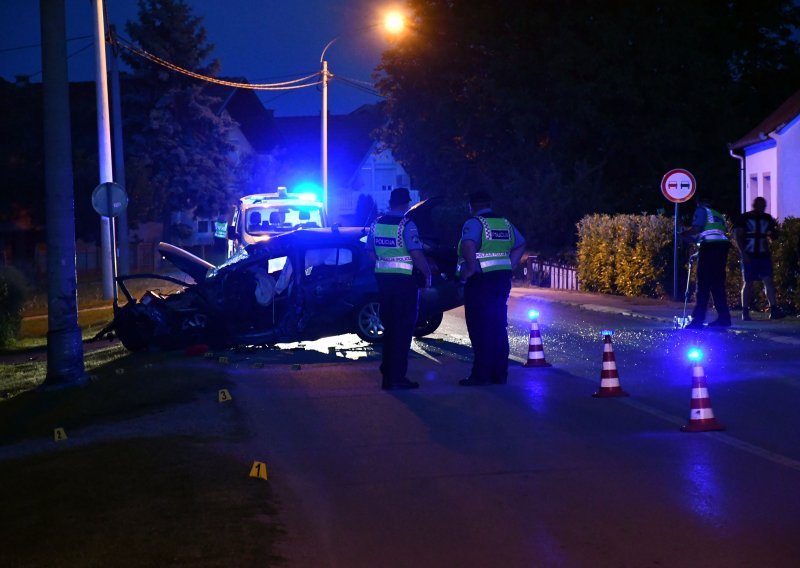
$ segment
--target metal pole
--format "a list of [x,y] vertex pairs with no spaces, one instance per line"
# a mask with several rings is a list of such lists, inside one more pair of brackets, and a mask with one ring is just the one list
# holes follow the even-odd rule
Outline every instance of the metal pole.
[[[111,94],[112,126],[114,142],[113,146],[114,156],[113,169],[117,183],[124,188],[126,187],[125,178],[123,143],[121,101],[121,94],[118,65],[119,49],[116,44],[112,42],[111,77]],[[130,274],[130,251],[127,212],[127,207],[117,218],[117,234],[121,243],[119,247],[119,257],[118,270],[114,271],[115,276],[120,271],[124,274]],[[111,26],[111,33],[115,33],[114,26]]]
[[[94,5],[94,36],[96,60],[96,88],[97,110],[100,183],[113,182],[108,89],[107,85],[103,4],[103,0],[92,0]],[[103,294],[104,299],[112,299],[116,296],[115,284],[114,261],[116,253],[113,230],[113,219],[106,217],[101,217],[101,250],[102,260]]]
[[326,60],[322,60],[322,99],[321,122],[321,159],[323,200],[323,210],[327,219],[328,213],[328,65]]
[[679,270],[678,261],[678,211],[679,205],[676,201],[675,205],[674,222],[674,247],[673,262],[674,266],[673,273],[673,296],[675,300],[679,300],[678,293],[678,274]]

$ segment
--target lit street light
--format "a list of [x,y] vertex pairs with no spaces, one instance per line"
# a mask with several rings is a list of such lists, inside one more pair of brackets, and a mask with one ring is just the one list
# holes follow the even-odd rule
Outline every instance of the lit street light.
[[[328,42],[324,47],[321,53],[320,59],[322,82],[321,136],[321,171],[323,195],[322,199],[325,216],[329,215],[328,206],[328,84],[332,75],[328,70],[328,63],[325,56],[329,48],[343,36],[337,36]],[[405,27],[405,16],[399,12],[389,12],[384,17],[383,26],[386,31],[394,35],[402,32]],[[374,28],[382,24],[374,24],[361,29],[360,31]]]

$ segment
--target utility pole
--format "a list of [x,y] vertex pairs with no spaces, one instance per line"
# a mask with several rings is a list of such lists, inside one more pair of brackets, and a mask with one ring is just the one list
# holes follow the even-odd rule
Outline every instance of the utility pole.
[[48,301],[47,364],[46,387],[71,386],[85,382],[82,336],[77,320],[77,287],[75,235],[74,197],[67,62],[65,0],[40,0],[40,10],[42,45],[44,142],[45,165]]
[[[105,38],[103,4],[103,0],[92,0],[94,7],[94,36],[96,60],[96,86],[99,164],[100,184],[113,181],[108,88],[107,83]],[[115,290],[116,246],[114,240],[114,227],[113,218],[101,217],[101,243],[103,294],[104,299],[111,299],[116,297]]]

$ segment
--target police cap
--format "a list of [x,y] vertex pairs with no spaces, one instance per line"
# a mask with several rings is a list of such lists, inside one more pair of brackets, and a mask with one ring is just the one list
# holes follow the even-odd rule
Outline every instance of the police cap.
[[411,202],[411,199],[409,191],[407,188],[397,188],[391,191],[389,203],[392,207],[394,205],[407,204]]

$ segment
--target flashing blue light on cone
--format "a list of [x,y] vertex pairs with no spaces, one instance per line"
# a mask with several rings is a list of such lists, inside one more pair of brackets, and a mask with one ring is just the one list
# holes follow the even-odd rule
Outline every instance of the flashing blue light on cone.
[[699,432],[725,430],[725,427],[716,420],[711,404],[704,370],[700,362],[703,356],[702,350],[698,348],[691,348],[687,354],[687,358],[692,362],[692,391],[690,409],[690,418],[688,424],[680,428],[685,432]]
[[701,362],[703,358],[703,351],[697,348],[691,348],[687,354],[687,358],[693,363],[697,363]]
[[530,330],[528,358],[525,367],[551,367],[552,365],[546,362],[544,355],[542,341],[538,321],[539,314],[538,310],[532,309],[528,311],[528,316],[530,320]]

